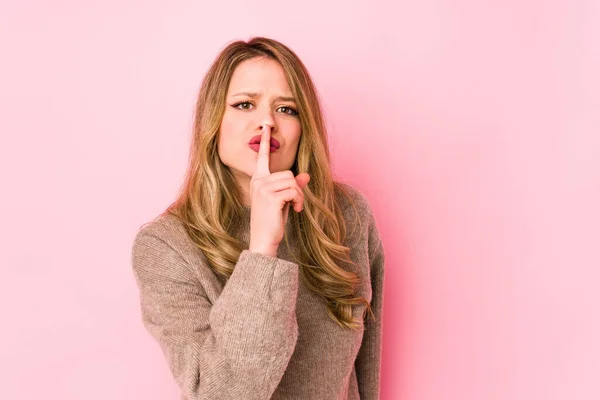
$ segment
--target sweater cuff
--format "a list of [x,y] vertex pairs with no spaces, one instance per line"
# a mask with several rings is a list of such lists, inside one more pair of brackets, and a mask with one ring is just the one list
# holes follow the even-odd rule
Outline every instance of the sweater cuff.
[[252,282],[257,285],[258,295],[266,296],[267,300],[279,301],[279,295],[286,294],[297,291],[298,283],[298,266],[296,263],[245,249],[241,253],[230,279],[234,279],[239,282]]

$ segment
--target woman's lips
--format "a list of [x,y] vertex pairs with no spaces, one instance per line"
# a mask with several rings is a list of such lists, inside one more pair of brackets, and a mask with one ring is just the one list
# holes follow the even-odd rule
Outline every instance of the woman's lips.
[[[261,138],[262,135],[256,135],[250,140],[249,145],[250,148],[257,152],[259,151]],[[280,148],[280,143],[275,139],[272,136],[270,139],[270,151],[271,153],[275,151]]]
[[[253,150],[258,153],[259,152],[260,144],[261,143],[258,143],[254,144],[249,144],[249,147]],[[270,151],[271,153],[277,151],[277,148],[270,146]]]

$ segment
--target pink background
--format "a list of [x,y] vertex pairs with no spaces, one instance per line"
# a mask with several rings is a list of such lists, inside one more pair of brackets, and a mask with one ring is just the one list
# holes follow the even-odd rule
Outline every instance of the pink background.
[[0,181],[2,185],[0,328],[0,399],[177,399],[178,393],[157,345],[143,329],[130,259],[132,239],[139,226],[159,213],[173,200],[184,174],[195,98],[202,77],[219,50],[230,40],[258,35],[272,36],[291,46],[307,64],[323,97],[337,176],[364,191],[372,203],[384,242],[387,258],[382,399],[438,400],[525,399],[600,399],[600,345],[600,7],[598,1],[403,1],[371,2],[345,1],[261,2],[39,1],[4,0],[0,5]]

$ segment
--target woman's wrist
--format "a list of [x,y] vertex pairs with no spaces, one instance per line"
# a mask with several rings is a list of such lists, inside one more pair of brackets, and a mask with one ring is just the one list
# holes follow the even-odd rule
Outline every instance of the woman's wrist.
[[276,258],[277,256],[277,247],[254,246],[249,246],[249,251],[259,253],[270,256]]

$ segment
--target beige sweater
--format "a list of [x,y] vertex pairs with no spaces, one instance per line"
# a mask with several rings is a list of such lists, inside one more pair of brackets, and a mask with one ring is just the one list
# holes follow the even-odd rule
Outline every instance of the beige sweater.
[[[384,251],[372,210],[365,196],[348,184],[361,218],[362,228],[344,242],[351,250],[351,258],[357,265],[351,269],[364,279],[360,294],[369,300],[377,321],[367,315],[363,330],[355,331],[339,327],[327,314],[324,300],[302,284],[297,263],[291,262],[284,241],[279,246],[277,258],[249,251],[250,207],[246,209],[234,232],[246,245],[229,280],[224,286],[208,266],[206,258],[187,236],[180,222],[173,216],[161,216],[141,228],[135,237],[132,252],[133,271],[139,288],[142,320],[149,333],[158,341],[175,380],[181,389],[181,399],[250,399],[371,400],[379,398],[382,330],[381,326],[384,271]],[[343,208],[349,236],[355,227],[350,221],[353,211],[341,194],[336,196]],[[353,311],[360,317],[364,309],[363,305]]]

